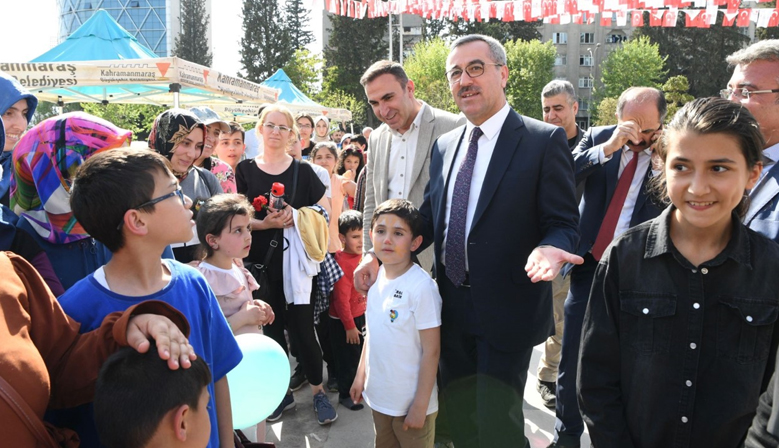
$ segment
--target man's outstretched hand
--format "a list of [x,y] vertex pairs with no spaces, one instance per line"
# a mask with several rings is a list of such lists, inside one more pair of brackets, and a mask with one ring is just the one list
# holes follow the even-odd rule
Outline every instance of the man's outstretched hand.
[[529,277],[533,283],[541,281],[552,281],[557,275],[565,262],[578,265],[583,263],[583,258],[552,246],[539,246],[532,251],[528,259],[525,269]]

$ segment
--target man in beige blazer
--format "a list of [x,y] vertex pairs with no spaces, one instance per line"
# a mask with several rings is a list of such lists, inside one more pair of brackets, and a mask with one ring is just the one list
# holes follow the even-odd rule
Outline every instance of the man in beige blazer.
[[[375,116],[384,123],[370,134],[368,146],[370,152],[365,170],[365,203],[363,212],[364,232],[363,251],[368,252],[372,247],[369,235],[371,219],[376,206],[389,199],[401,198],[410,200],[417,208],[423,203],[424,190],[429,179],[430,150],[438,137],[464,123],[464,118],[432,107],[414,97],[415,84],[407,76],[402,66],[394,61],[378,61],[368,68],[360,80]],[[433,248],[428,248],[418,256],[420,265],[429,272],[433,265]]]

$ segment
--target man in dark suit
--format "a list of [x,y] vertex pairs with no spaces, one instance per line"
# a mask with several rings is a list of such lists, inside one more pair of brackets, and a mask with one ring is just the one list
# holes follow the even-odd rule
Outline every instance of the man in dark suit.
[[[564,332],[564,304],[570,285],[570,278],[559,274],[552,282],[553,305],[555,328],[554,334],[547,339],[544,346],[544,350],[537,369],[537,389],[545,406],[554,409],[556,404],[556,383],[561,354],[562,342],[562,336]],[[584,136],[584,132],[577,124],[575,120],[579,105],[573,85],[569,81],[556,79],[550,82],[542,89],[541,97],[544,122],[562,127],[565,131],[569,149],[573,151]],[[576,194],[577,204],[583,193],[584,183],[577,185]]]
[[576,168],[576,182],[585,186],[580,206],[580,241],[576,253],[584,258],[584,263],[570,269],[570,290],[565,303],[565,328],[557,383],[555,439],[549,447],[579,447],[584,425],[578,407],[576,381],[581,329],[595,270],[602,254],[613,239],[631,227],[658,216],[661,209],[653,199],[649,180],[653,176],[652,163],[653,145],[660,135],[667,108],[663,93],[657,89],[642,87],[632,87],[623,92],[618,101],[616,116],[618,121],[617,126],[590,127],[573,154]]
[[[581,258],[571,254],[578,242],[573,165],[563,129],[517,114],[507,103],[504,90],[509,76],[505,51],[498,41],[487,36],[471,35],[456,39],[447,60],[447,76],[455,101],[468,123],[440,137],[432,149],[429,180],[421,213],[426,221],[425,242],[434,244],[435,272],[443,300],[440,365],[442,384],[454,445],[458,448],[480,447],[489,448],[530,446],[524,435],[523,395],[532,349],[553,333],[551,286],[548,282],[555,277],[564,262],[581,263]],[[368,256],[354,276],[357,287],[371,282]]]

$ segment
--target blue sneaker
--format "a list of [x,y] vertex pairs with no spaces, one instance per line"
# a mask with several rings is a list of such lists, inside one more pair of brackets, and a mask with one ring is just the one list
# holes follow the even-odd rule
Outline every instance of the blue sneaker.
[[313,397],[314,404],[314,410],[317,415],[317,420],[320,425],[326,425],[335,421],[338,416],[333,406],[332,406],[324,392],[320,392]]
[[270,422],[274,422],[280,419],[284,410],[289,410],[296,408],[296,402],[294,401],[294,397],[292,393],[288,393],[283,399],[277,408],[266,420]]

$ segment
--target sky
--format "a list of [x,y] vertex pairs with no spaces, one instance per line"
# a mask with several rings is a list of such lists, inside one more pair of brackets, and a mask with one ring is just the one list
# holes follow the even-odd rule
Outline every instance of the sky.
[[[57,44],[59,28],[59,20],[56,0],[31,0],[11,1],[3,0],[0,5],[0,15],[3,19],[0,25],[0,40],[3,44],[0,50],[0,62],[26,62],[44,53]],[[242,0],[212,0],[211,20],[212,18],[213,58],[212,68],[221,72],[232,75],[236,74],[241,68],[239,51],[241,34],[241,10]],[[317,39],[321,38],[322,1],[314,0],[309,24]],[[321,43],[317,41],[307,48],[315,53],[321,52]],[[34,15],[35,19],[34,27],[29,24]]]

